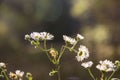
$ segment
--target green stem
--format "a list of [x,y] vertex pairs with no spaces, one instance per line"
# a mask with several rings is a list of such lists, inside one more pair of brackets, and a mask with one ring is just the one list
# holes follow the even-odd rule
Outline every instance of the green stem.
[[109,78],[106,80],[110,80],[115,73],[115,71],[113,71]]
[[72,51],[77,44],[78,43],[78,39],[77,42],[72,46],[70,50]]
[[63,54],[66,48],[67,44],[64,46],[62,46],[60,53],[60,54],[57,60],[59,64],[59,61]]
[[3,69],[2,68],[2,72],[6,80],[9,80],[9,78],[8,78],[5,70]]
[[88,70],[88,71],[90,75],[93,79],[94,80],[96,80],[93,74],[90,69],[89,67]]
[[100,80],[104,80],[104,73],[105,72],[101,71],[101,76]]
[[70,50],[72,49],[68,47],[65,47],[71,51],[76,52],[74,53],[78,53],[78,51],[74,49]]
[[57,74],[58,78],[58,80],[61,80],[60,73],[60,66],[57,66],[58,70]]
[[[49,55],[47,51],[45,51],[48,58],[52,63],[52,60]],[[44,42],[44,49],[47,50],[46,41],[45,39]]]

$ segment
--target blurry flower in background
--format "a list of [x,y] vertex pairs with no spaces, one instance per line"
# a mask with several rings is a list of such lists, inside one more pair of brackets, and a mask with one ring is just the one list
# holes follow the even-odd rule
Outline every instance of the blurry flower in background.
[[81,40],[84,39],[84,36],[83,36],[79,34],[77,34],[77,38]]
[[9,77],[14,80],[18,79],[16,80],[22,80],[22,78],[24,74],[24,72],[19,70],[16,70],[15,73],[11,72],[9,73]]
[[25,40],[29,40],[30,38],[30,37],[27,33],[25,36]]
[[87,9],[89,9],[93,6],[94,0],[73,0],[72,3],[73,5],[70,12],[72,16],[77,18],[78,17],[82,15],[87,13],[89,10]]
[[24,74],[24,72],[19,70],[16,70],[15,72],[18,77],[22,78]]
[[79,61],[83,61],[85,59],[89,57],[89,53],[88,48],[85,47],[87,46],[81,45],[80,44],[79,50],[76,57],[78,61],[79,63]]
[[0,62],[0,68],[6,68],[6,64],[2,62]]
[[115,67],[116,67],[114,63],[112,63],[112,61],[105,59],[107,60],[101,61],[98,62],[101,64],[99,64],[95,67],[101,71],[110,72],[111,71],[115,71]]
[[9,75],[10,79],[15,80],[18,78],[16,74],[12,72],[10,72]]

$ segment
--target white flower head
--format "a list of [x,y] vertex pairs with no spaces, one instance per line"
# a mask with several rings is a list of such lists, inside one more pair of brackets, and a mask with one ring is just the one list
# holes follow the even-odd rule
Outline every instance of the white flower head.
[[23,71],[17,70],[15,72],[18,77],[21,78],[23,77],[24,73]]
[[18,78],[16,74],[12,72],[11,73],[10,71],[9,76],[12,80],[16,80]]
[[76,57],[78,61],[79,63],[79,61],[83,61],[85,59],[89,57],[89,53],[88,48],[85,47],[87,46],[80,45],[79,50]]
[[0,62],[0,68],[6,68],[6,64],[2,62]]
[[85,68],[90,68],[93,64],[93,62],[91,61],[87,61],[89,62],[85,62],[80,65],[83,66]]
[[101,64],[99,64],[95,67],[101,71],[110,72],[111,71],[115,71],[115,67],[116,67],[114,63],[112,63],[112,61],[105,59],[107,60],[101,61],[98,62]]
[[25,40],[26,40],[30,39],[30,35],[26,34],[25,36]]
[[55,37],[51,34],[46,32],[41,32],[40,35],[40,39],[43,40],[51,40]]
[[81,35],[79,34],[78,34],[77,33],[77,38],[81,40],[85,38]]
[[40,39],[40,33],[36,32],[34,32],[30,34],[30,37],[36,41],[39,41]]
[[77,42],[75,39],[65,35],[63,35],[63,40],[64,40],[72,45],[76,44]]

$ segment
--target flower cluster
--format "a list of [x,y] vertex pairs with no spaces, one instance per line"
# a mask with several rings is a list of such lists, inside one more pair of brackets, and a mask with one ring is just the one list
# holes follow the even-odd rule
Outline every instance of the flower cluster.
[[29,35],[27,34],[26,36],[25,34],[25,39],[28,40],[31,38],[32,39],[36,41],[45,40],[51,40],[55,37],[51,34],[46,32],[39,32],[41,33],[37,32],[34,32]]
[[[24,75],[24,71],[18,70],[17,69],[14,74],[14,72],[9,72],[9,74],[6,73],[8,73],[7,70],[6,64],[2,62],[0,62],[0,77],[1,77],[5,80],[23,80]],[[27,73],[26,72],[26,77],[28,80],[32,80],[32,75],[31,73]],[[31,76],[27,77],[29,74],[31,74]]]
[[[117,78],[112,78],[112,77],[116,71],[120,69],[120,61],[115,61],[115,63],[112,62],[112,61],[105,59],[107,60],[101,61],[100,60],[98,65],[96,65],[96,67],[97,69],[101,71],[99,72],[103,72],[101,74],[100,80],[120,80]],[[97,80],[97,78],[95,78],[90,68],[92,67],[93,63],[92,61],[87,61],[89,62],[85,62],[80,65],[82,66],[87,69],[88,69],[89,74],[90,74],[93,79],[93,80]],[[108,77],[105,76],[106,71],[107,72],[112,72],[112,74]]]
[[103,60],[105,61],[99,61],[100,64],[99,64],[95,67],[101,71],[110,72],[111,71],[115,71],[116,67],[115,65],[112,61],[108,60]]
[[9,73],[9,77],[14,80],[19,79],[17,80],[22,80],[22,78],[24,74],[24,72],[19,70],[16,70],[15,73],[11,72]]
[[[82,61],[88,58],[89,56],[89,51],[87,47],[83,45],[80,44],[78,49],[76,50],[75,46],[79,44],[77,43],[83,39],[85,38],[82,35],[78,34],[77,34],[75,38],[69,37],[71,36],[63,35],[63,40],[65,41],[65,45],[62,46],[60,50],[61,51],[59,51],[52,47],[53,48],[47,48],[46,41],[47,40],[51,40],[55,37],[51,34],[46,32],[34,32],[29,35],[25,35],[25,39],[31,42],[32,45],[36,45],[34,46],[37,47],[39,46],[42,51],[46,52],[47,56],[51,62],[55,65],[56,68],[51,70],[49,74],[50,76],[54,76],[54,74],[58,73],[58,80],[60,80],[59,74],[60,66],[59,66],[61,58],[66,49],[67,49],[71,52],[77,53],[76,54],[76,56],[75,57],[78,62],[82,62],[80,65],[87,69],[90,75],[93,79],[94,80],[110,80],[112,79],[113,80],[118,78],[112,78],[113,75],[115,71],[119,70],[120,66],[120,61],[115,61],[115,63],[111,62],[113,61],[107,60],[107,59],[103,61],[99,61],[99,64],[95,67],[99,70],[100,70],[101,73],[102,71],[101,76],[102,77],[98,78],[94,77],[93,72],[92,74],[91,68],[93,64],[93,62],[91,61],[83,62]],[[105,73],[104,75],[105,72],[114,72],[109,76],[111,77],[105,77]],[[40,45],[40,41],[44,41],[44,45],[43,46],[45,47],[41,47]]]

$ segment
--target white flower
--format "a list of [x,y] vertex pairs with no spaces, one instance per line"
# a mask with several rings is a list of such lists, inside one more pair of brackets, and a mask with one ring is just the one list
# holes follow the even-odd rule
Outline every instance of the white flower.
[[2,62],[0,62],[0,68],[6,68],[6,64]]
[[78,34],[77,33],[77,38],[81,40],[81,39],[85,39],[84,38],[82,35]]
[[91,61],[87,61],[89,62],[85,62],[80,65],[83,66],[85,68],[90,68],[93,64],[93,62]]
[[18,78],[16,74],[12,72],[11,73],[10,71],[9,76],[12,80],[16,80]]
[[87,46],[80,45],[79,50],[76,57],[78,61],[78,62],[83,60],[89,57],[89,52],[87,48],[85,47]]
[[55,37],[51,34],[46,32],[41,32],[40,35],[40,39],[43,40],[51,40]]
[[26,34],[25,36],[25,40],[26,40],[30,39],[30,35]]
[[69,43],[73,45],[77,43],[77,41],[75,39],[65,35],[63,35],[63,40],[64,40]]
[[15,72],[18,77],[21,78],[23,77],[24,73],[23,71],[17,70]]
[[112,61],[105,59],[107,60],[101,61],[98,62],[101,64],[99,64],[95,67],[101,71],[110,72],[111,71],[115,71],[115,67],[116,67],[114,63],[112,63]]
[[36,32],[34,32],[30,34],[30,37],[36,41],[39,41],[40,39],[40,33]]

